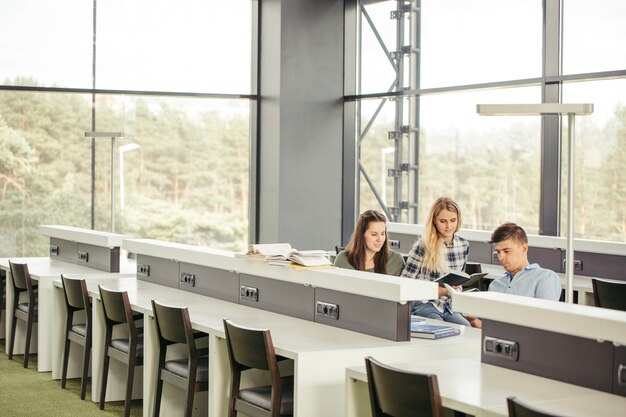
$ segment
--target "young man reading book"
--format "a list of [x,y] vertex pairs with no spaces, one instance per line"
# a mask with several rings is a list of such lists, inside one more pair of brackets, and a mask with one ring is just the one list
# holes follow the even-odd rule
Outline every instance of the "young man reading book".
[[505,274],[500,278],[493,281],[489,287],[489,291],[493,291],[544,299],[558,301],[561,294],[561,286],[559,277],[553,271],[542,268],[536,263],[530,264],[528,260],[528,241],[527,236],[523,228],[513,223],[504,223],[492,232],[490,243],[495,244],[495,251],[501,264],[505,270]]

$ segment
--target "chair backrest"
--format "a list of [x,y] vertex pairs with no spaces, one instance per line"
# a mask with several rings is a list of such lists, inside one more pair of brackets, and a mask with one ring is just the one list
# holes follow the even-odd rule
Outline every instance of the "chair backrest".
[[511,397],[507,397],[508,413],[509,417],[560,417],[554,414],[544,412],[533,407],[520,401],[513,396],[509,396]]
[[608,281],[595,278],[592,278],[592,282],[595,305],[599,307],[619,310],[626,311],[626,282]]
[[436,375],[415,373],[401,370],[385,365],[369,356],[365,358],[372,413],[373,417],[443,417],[443,410]]
[[87,292],[86,284],[84,279],[76,279],[65,277],[62,273],[61,275],[63,288],[67,305],[71,307],[76,310],[81,310],[86,308],[85,301],[85,295]]
[[231,367],[241,370],[252,368],[268,370],[272,371],[274,370],[278,376],[277,362],[270,332],[268,329],[257,329],[249,328],[237,325],[228,319],[224,319],[224,323],[228,352],[231,363]]
[[135,328],[130,305],[128,298],[128,293],[125,291],[116,291],[108,290],[99,285],[99,290],[104,312],[105,319],[113,324],[128,323],[131,328]]
[[15,263],[9,260],[9,265],[10,267],[13,286],[16,290],[21,291],[32,289],[32,283],[29,272],[28,265],[25,263]]
[[188,344],[190,348],[195,349],[193,333],[189,316],[188,309],[184,308],[164,305],[159,303],[155,300],[152,300],[152,306],[156,322],[159,339],[166,344],[172,344],[179,343]]

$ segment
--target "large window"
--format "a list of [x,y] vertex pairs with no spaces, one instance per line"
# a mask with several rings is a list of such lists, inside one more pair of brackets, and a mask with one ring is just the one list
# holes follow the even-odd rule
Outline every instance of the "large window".
[[594,115],[576,117],[576,237],[617,241],[626,241],[626,206],[619,196],[626,195],[626,178],[619,168],[624,165],[626,120],[626,50],[620,45],[626,34],[623,23],[626,16],[626,6],[618,1],[589,2],[582,0],[548,1],[478,0],[469,2],[461,0],[371,1],[357,0],[357,70],[354,78],[357,92],[347,100],[354,101],[357,115],[354,125],[358,144],[358,210],[381,209],[397,222],[423,223],[434,200],[442,194],[453,198],[461,205],[465,228],[490,230],[504,221],[516,221],[532,233],[565,233],[567,169],[567,117],[560,124],[547,117],[481,117],[476,114],[476,103],[539,103],[543,102],[594,103]]
[[[236,0],[207,2],[195,0],[123,1],[97,2],[66,0],[49,5],[45,2],[27,0],[22,2],[0,1],[0,156],[0,257],[47,255],[47,242],[36,230],[39,224],[60,224],[111,231],[111,194],[114,198],[114,231],[138,238],[150,238],[243,251],[248,239],[248,199],[251,102],[255,97],[252,87],[252,33],[254,29],[252,0]],[[94,130],[98,132],[125,132],[127,137],[113,142],[107,137],[92,140],[84,134]]]

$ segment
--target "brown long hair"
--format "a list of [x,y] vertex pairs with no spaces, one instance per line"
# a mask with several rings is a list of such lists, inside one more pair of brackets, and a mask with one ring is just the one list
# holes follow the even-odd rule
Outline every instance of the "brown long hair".
[[[381,222],[385,223],[385,232],[387,220],[383,214],[374,210],[368,210],[360,215],[350,240],[345,250],[348,261],[356,270],[365,270],[366,252],[365,237],[365,233],[371,222]],[[386,274],[386,266],[389,255],[389,246],[387,232],[385,235],[385,241],[382,246],[380,251],[374,255],[375,272],[378,273]]]
[[435,222],[437,217],[441,211],[446,210],[457,214],[457,223],[455,233],[461,228],[461,212],[459,206],[451,199],[447,197],[439,197],[433,204],[430,210],[428,221],[425,226],[424,235],[422,241],[425,249],[422,267],[427,270],[442,272],[447,270],[447,266],[443,257],[442,244]]

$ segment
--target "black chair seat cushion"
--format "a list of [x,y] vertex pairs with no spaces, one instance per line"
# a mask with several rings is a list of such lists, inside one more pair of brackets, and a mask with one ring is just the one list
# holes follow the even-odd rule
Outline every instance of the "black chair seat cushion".
[[[28,313],[28,309],[29,305],[28,303],[19,303],[18,306],[18,310]],[[36,312],[38,311],[38,307],[37,303],[34,307],[34,311]]]
[[[178,360],[174,360],[166,361],[163,368],[172,373],[184,378],[188,377],[188,359],[180,359]],[[208,357],[202,357],[198,359],[198,365],[196,373],[196,381],[199,382],[208,381]]]
[[[111,342],[111,347],[122,352],[127,353],[129,352],[129,339],[113,339]],[[137,356],[143,356],[143,337],[138,337],[137,346]]]
[[79,335],[86,337],[87,333],[87,328],[86,324],[75,324],[71,326],[71,331]]
[[[269,410],[271,406],[271,385],[263,386],[244,389],[240,391],[240,398],[245,401],[267,410]],[[281,405],[280,414],[293,414],[293,380],[291,376],[287,378],[283,378]]]

